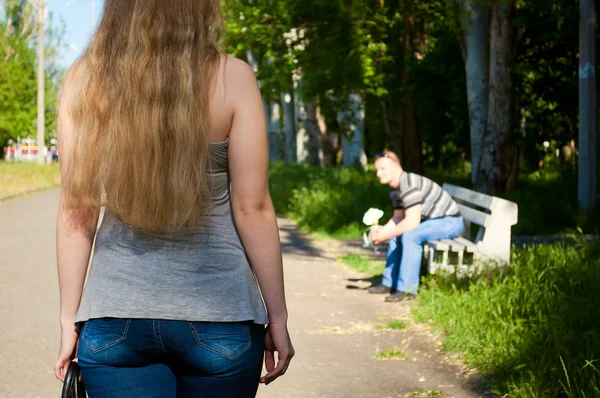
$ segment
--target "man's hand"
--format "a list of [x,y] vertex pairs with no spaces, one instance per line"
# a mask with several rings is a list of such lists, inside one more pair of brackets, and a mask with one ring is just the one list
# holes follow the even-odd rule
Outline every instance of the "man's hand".
[[377,245],[382,243],[390,239],[391,237],[384,227],[380,226],[375,226],[371,229],[370,233],[372,242]]

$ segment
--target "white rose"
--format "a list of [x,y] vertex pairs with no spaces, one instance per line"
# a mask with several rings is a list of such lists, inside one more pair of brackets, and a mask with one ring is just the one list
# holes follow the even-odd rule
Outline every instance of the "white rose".
[[364,214],[363,219],[363,223],[369,226],[376,225],[378,224],[379,219],[383,216],[384,212],[382,210],[374,208],[371,208]]

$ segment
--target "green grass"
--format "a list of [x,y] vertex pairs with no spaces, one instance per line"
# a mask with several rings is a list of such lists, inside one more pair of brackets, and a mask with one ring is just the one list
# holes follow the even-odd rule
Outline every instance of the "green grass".
[[580,245],[576,247],[554,246],[541,246],[517,251],[510,268],[501,271],[491,272],[477,280],[468,281],[458,284],[439,278],[429,277],[421,289],[414,313],[417,320],[423,322],[433,321],[434,326],[445,332],[447,336],[443,348],[448,351],[460,353],[466,362],[495,380],[494,391],[512,397],[595,397],[600,396],[600,312],[600,245]]
[[60,185],[60,176],[58,164],[48,165],[38,165],[34,163],[16,163],[0,161],[0,198],[10,197],[19,195],[30,192],[57,187]]
[[405,360],[409,359],[407,355],[402,352],[399,348],[394,347],[386,350],[380,351],[377,352],[375,358],[381,360],[390,360],[394,359],[399,360]]
[[385,324],[381,325],[377,325],[376,324],[375,329],[386,329],[399,330],[404,329],[408,326],[405,322],[398,320],[392,320],[390,321],[389,321]]
[[365,256],[357,254],[347,254],[337,259],[341,262],[358,272],[364,274],[369,277],[372,277],[381,274],[384,268],[385,263],[382,261],[374,261],[369,259]]
[[444,393],[440,390],[417,390],[415,391],[410,393],[409,396],[411,397],[422,398],[437,397],[441,397]]

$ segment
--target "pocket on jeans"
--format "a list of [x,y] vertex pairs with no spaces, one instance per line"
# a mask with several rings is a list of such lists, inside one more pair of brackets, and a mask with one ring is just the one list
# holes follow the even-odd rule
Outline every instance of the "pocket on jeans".
[[125,341],[131,320],[132,319],[112,318],[98,318],[87,321],[84,325],[81,332],[80,338],[84,343],[92,352],[97,353],[108,348]]
[[243,323],[224,323],[202,322],[187,322],[197,343],[201,347],[207,349],[227,359],[234,360],[246,352],[252,345],[249,326]]

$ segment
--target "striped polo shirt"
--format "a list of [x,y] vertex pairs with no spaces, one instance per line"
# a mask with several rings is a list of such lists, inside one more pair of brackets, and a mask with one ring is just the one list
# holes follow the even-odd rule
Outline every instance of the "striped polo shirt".
[[444,191],[438,184],[423,176],[411,173],[403,172],[400,178],[400,184],[398,189],[393,189],[391,193],[391,198],[395,209],[407,209],[418,204],[422,204],[422,219],[429,219],[440,218],[446,216],[456,216],[460,215],[459,209],[456,203],[448,192]]

